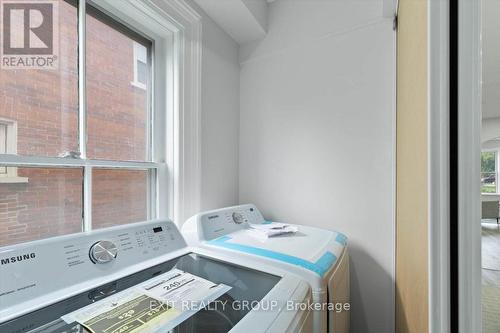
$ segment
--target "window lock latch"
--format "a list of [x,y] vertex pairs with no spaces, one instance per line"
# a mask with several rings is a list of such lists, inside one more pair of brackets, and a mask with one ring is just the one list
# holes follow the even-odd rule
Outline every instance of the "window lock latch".
[[81,153],[76,151],[67,151],[62,153],[58,156],[64,158],[68,158],[79,159],[81,155]]

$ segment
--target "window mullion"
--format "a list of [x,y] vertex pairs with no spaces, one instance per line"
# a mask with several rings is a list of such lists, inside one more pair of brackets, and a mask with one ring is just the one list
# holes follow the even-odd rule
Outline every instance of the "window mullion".
[[80,156],[83,160],[87,158],[87,151],[86,147],[87,139],[87,135],[86,128],[87,130],[86,103],[86,64],[85,60],[86,54],[86,0],[79,0],[78,3],[78,81],[79,103],[79,108],[78,112],[79,116],[79,129],[78,133],[79,137],[79,144]]
[[154,43],[147,51],[147,60],[149,64],[147,69],[149,74],[147,84],[149,91],[147,98],[147,110],[148,114],[147,117],[149,124],[147,128],[147,155],[148,161],[154,161],[158,157],[156,143],[154,139],[154,134],[156,130],[156,122],[154,110],[154,96],[156,88],[154,82],[154,71],[152,70],[154,65],[153,61]]
[[87,166],[107,168],[136,169],[146,169],[157,168],[164,163],[148,162],[120,161],[108,160],[98,160],[88,159],[84,160],[79,158],[62,158],[54,157],[32,156],[25,156],[9,154],[0,154],[0,164],[5,166],[48,167],[52,166],[57,167],[83,167]]
[[[86,90],[86,4],[86,0],[78,0],[78,78],[79,106],[78,110],[79,120],[79,128],[78,132],[80,159],[87,159],[87,143]],[[83,223],[82,227],[83,231],[88,231],[92,229],[92,224],[91,220],[92,214],[92,166],[86,166],[82,169],[84,173],[83,178]]]

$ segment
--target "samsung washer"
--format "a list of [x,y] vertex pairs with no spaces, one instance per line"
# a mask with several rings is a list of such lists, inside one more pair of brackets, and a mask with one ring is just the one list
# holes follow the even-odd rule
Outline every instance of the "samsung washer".
[[[206,307],[177,325],[172,332],[312,332],[312,319],[308,310],[287,308],[286,303],[302,303],[310,300],[311,294],[309,285],[289,272],[267,266],[245,266],[226,255],[218,255],[212,251],[187,247],[185,241],[174,224],[169,221],[150,221],[60,237],[0,248],[0,333],[17,333],[30,332],[35,333],[89,332],[76,322],[68,323],[60,318],[65,315],[95,302],[106,299],[118,293],[176,268],[216,283],[231,286],[230,290],[217,299],[229,306],[213,309]],[[272,309],[254,305],[267,303],[280,304]],[[165,332],[160,328],[153,332]],[[252,305],[244,307],[240,304]]]
[[252,232],[249,228],[251,224],[266,224],[271,222],[265,220],[255,205],[249,204],[203,212],[189,219],[182,227],[182,232],[189,243],[200,247],[233,254],[236,261],[245,265],[251,262],[256,262],[287,270],[301,277],[311,285],[313,303],[310,308],[313,312],[313,332],[345,333],[349,332],[350,308],[349,261],[346,236],[338,232],[301,225],[295,225],[298,229],[297,233],[269,238],[265,240],[254,237]]

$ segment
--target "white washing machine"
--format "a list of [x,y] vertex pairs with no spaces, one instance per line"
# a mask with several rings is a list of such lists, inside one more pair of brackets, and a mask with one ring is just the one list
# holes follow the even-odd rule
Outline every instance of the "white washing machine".
[[249,224],[267,224],[272,222],[265,220],[257,207],[251,204],[224,208],[201,213],[190,218],[182,227],[182,232],[189,244],[209,249],[214,249],[233,254],[236,262],[246,263],[253,261],[287,270],[301,277],[311,285],[314,304],[309,308],[313,310],[313,332],[345,333],[349,332],[350,308],[349,261],[347,249],[347,238],[343,234],[328,230],[300,225],[295,225],[299,230],[294,234],[271,237],[264,240],[254,237]]
[[[312,331],[312,316],[307,309],[291,310],[286,304],[304,303],[312,299],[309,284],[289,272],[265,265],[254,265],[244,266],[226,254],[217,255],[214,251],[189,247],[175,225],[168,221],[150,221],[43,240],[7,247],[0,248],[0,332],[5,333],[60,333],[65,332],[78,333],[89,332],[87,325],[96,325],[96,321],[88,322],[72,321],[67,319],[76,311],[86,315],[103,304],[116,305],[140,285],[147,283],[149,288],[165,288],[168,293],[179,286],[168,281],[182,273],[209,283],[207,290],[221,286],[228,287],[215,296],[207,305],[182,320],[166,322],[155,317],[157,308],[147,308],[144,298],[140,298],[144,313],[141,320],[155,324],[146,330],[142,326],[132,331],[153,333],[178,332],[302,332],[307,333]],[[128,309],[122,314],[110,310],[105,316],[99,313],[97,324],[109,325],[106,320],[116,320],[120,326],[105,332],[131,332],[131,326]],[[209,304],[226,304],[212,309]],[[192,279],[186,279],[183,283],[192,283]],[[167,274],[172,274],[172,278],[163,278]],[[198,292],[198,284],[191,291]],[[139,325],[137,319],[132,325]],[[179,293],[181,299],[185,294]],[[104,331],[95,329],[96,333]]]

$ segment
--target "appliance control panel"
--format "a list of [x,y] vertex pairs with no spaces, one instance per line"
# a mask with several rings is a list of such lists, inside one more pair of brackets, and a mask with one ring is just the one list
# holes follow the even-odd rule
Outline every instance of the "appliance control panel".
[[251,204],[237,206],[224,208],[201,213],[189,219],[183,226],[183,232],[189,233],[192,232],[197,233],[200,241],[211,240],[231,233],[243,229],[248,228],[248,224],[261,224],[264,220],[262,215],[255,205]]
[[176,226],[171,221],[161,220],[130,224],[83,233],[56,237],[13,246],[0,248],[0,313],[4,309],[37,297],[96,278],[104,277],[109,274],[116,273],[125,268],[185,247],[186,243]]

